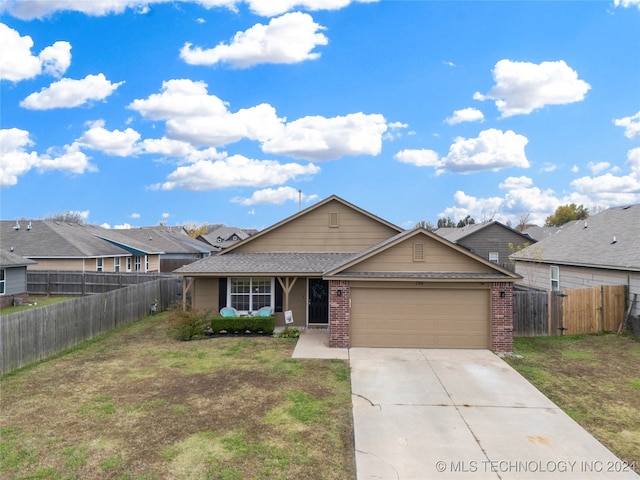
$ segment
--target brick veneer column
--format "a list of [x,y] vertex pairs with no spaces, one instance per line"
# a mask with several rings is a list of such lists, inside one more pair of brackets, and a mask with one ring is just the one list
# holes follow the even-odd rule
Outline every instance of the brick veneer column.
[[[492,337],[492,350],[497,353],[513,353],[513,283],[509,282],[496,282],[491,284],[491,315]],[[501,296],[501,292],[504,292],[504,296]]]
[[[349,281],[337,280],[331,280],[329,283],[329,314],[330,318],[329,323],[329,346],[333,348],[349,348],[350,344],[350,286]],[[337,296],[340,289],[341,295]]]

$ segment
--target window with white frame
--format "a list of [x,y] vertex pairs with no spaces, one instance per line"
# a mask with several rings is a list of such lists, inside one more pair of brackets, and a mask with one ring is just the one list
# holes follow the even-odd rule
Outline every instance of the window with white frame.
[[132,259],[131,257],[127,257],[126,260],[126,270],[127,272],[131,272],[132,270]]
[[554,291],[559,291],[559,267],[557,266],[552,266],[551,265],[550,270],[551,290]]
[[498,263],[499,261],[499,252],[489,252],[489,261],[494,263]]
[[149,270],[149,256],[147,255],[145,255],[145,272],[148,272]]
[[273,278],[257,277],[250,278],[246,277],[229,278],[228,287],[228,305],[243,313],[254,312],[265,306],[272,306],[274,302]]
[[142,257],[140,256],[135,256],[134,259],[134,270],[135,272],[139,272],[141,271],[142,263]]
[[6,292],[6,270],[4,269],[0,269],[0,295],[4,295]]
[[114,272],[120,272],[120,257],[115,257],[114,260]]
[[96,272],[101,272],[103,271],[104,263],[104,259],[102,258],[97,258],[96,261]]

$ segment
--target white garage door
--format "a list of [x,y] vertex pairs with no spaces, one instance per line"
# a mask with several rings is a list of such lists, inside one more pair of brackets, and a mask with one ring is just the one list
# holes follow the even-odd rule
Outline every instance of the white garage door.
[[351,313],[351,347],[407,347],[438,348],[490,348],[490,292],[486,289],[427,288],[423,289],[381,288],[371,288],[353,287],[351,291],[352,304]]

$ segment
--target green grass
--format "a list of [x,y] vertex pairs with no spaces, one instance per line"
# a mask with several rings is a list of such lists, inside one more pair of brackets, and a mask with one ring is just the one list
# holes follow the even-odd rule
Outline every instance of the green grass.
[[306,478],[339,480],[355,478],[355,470],[349,365],[343,360],[295,360],[291,358],[296,340],[267,337],[220,338],[183,342],[170,338],[164,314],[112,331],[43,362],[36,363],[0,379],[0,479],[97,479],[275,479]]
[[31,309],[38,308],[63,302],[71,299],[75,297],[57,297],[35,296],[31,296],[28,302],[23,305],[19,306],[15,306],[3,307],[0,308],[0,315],[6,315],[17,312]]
[[514,338],[514,352],[519,355],[505,359],[509,363],[535,386],[622,460],[640,466],[640,383],[639,372],[640,340],[627,335],[605,334],[526,338]]

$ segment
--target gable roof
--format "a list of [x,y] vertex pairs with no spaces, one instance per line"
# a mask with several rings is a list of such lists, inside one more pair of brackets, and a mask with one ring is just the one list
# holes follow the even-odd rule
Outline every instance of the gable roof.
[[96,226],[90,226],[93,234],[118,245],[148,254],[158,254],[179,253],[196,254],[209,253],[215,250],[205,243],[190,237],[184,233],[175,233],[166,227],[142,227],[126,229],[107,229]]
[[[238,242],[247,238],[257,231],[251,229],[251,234],[250,232],[240,228],[226,226],[222,225],[208,233],[200,235],[198,238],[211,245],[217,249],[222,248],[226,248]],[[234,234],[238,239],[233,239]]]
[[217,255],[224,255],[250,242],[257,240],[279,228],[294,221],[299,218],[311,212],[320,208],[329,203],[334,201],[339,203],[362,214],[367,217],[376,221],[398,232],[402,232],[403,229],[354,205],[335,195],[331,196],[265,229],[248,238],[237,243],[222,251]]
[[14,248],[14,253],[29,258],[92,258],[114,256],[130,256],[129,252],[117,246],[103,240],[92,234],[85,226],[80,224],[39,220],[27,221],[20,222],[20,228],[16,229],[16,221],[0,221],[0,237],[2,241],[3,248]]
[[[346,261],[325,273],[326,277],[380,278],[389,278],[446,279],[493,280],[500,279],[508,281],[512,279],[520,279],[521,276],[470,252],[466,249],[423,228],[417,228],[412,230],[406,230],[368,249],[355,255]],[[454,250],[463,255],[488,267],[493,271],[476,273],[466,272],[434,272],[430,271],[410,272],[403,271],[393,272],[345,272],[351,267],[385,251],[406,240],[420,235]]]
[[479,232],[492,226],[496,226],[519,236],[528,241],[532,238],[520,232],[497,221],[489,221],[491,222],[486,222],[467,225],[459,228],[440,228],[435,231],[436,234],[453,242],[458,242],[473,236]]
[[640,271],[640,204],[621,207],[616,207],[605,210],[598,214],[583,220],[573,222],[568,226],[557,233],[541,240],[537,243],[512,255],[511,258],[517,261],[530,261],[568,265]]
[[0,252],[0,267],[21,267],[38,263],[34,261],[16,254],[9,251],[5,251],[4,248]]

